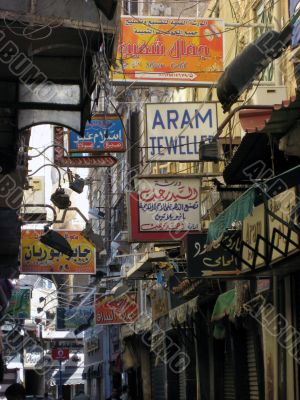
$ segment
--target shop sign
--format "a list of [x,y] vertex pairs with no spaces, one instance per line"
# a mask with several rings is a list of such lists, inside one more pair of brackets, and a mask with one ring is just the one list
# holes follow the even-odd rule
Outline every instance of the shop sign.
[[216,133],[218,125],[217,120],[217,103],[164,103],[162,104],[146,104],[146,114],[147,160],[151,162],[164,161],[164,162],[177,161],[187,161],[185,162],[199,161],[199,147],[201,142],[207,143],[211,141]]
[[152,316],[152,320],[154,321],[158,319],[167,314],[168,314],[169,310],[169,302],[168,293],[162,288],[158,288],[156,289],[152,289],[151,292],[150,296],[151,300]]
[[[207,246],[207,233],[198,233],[194,234],[188,234],[185,239],[186,243],[187,271],[188,278],[200,278],[205,277],[238,274],[240,269],[241,264],[240,259],[227,250],[222,246],[221,242],[213,243]],[[240,254],[241,248],[241,231],[233,231],[225,233],[222,239],[223,244],[237,254]]]
[[91,306],[84,306],[80,307],[71,307],[73,308],[65,307],[57,307],[56,320],[56,330],[72,330],[77,328],[83,325],[87,325],[92,326],[94,322],[93,315],[94,317],[94,308]]
[[24,368],[27,369],[39,369],[44,367],[44,352],[41,346],[32,346],[24,349]]
[[99,349],[99,339],[97,335],[94,335],[86,339],[85,344],[86,344],[86,348],[87,352],[91,352],[95,351]]
[[13,290],[11,300],[10,298],[8,310],[7,308],[6,313],[12,316],[13,317],[23,319],[27,319],[31,317],[31,289],[27,288],[21,288],[17,289],[17,288]]
[[[55,143],[54,152],[54,164],[59,167],[82,168],[110,167],[114,166],[118,162],[117,158],[110,155],[102,155],[104,154],[96,155],[92,155],[88,153],[80,153],[75,157],[71,157],[70,155],[66,155],[64,149],[68,145],[64,141],[64,129],[61,127],[54,127],[54,145]],[[72,153],[75,155],[77,153]]]
[[68,348],[54,348],[56,349],[52,349],[52,358],[53,360],[64,361],[69,359],[70,352]]
[[80,137],[77,132],[71,130],[69,133],[69,153],[76,153],[80,152],[85,153],[114,152],[124,152],[126,148],[125,144],[123,124],[120,118],[116,115],[97,115],[92,118],[90,122],[88,121],[85,128],[84,137]]
[[131,241],[152,241],[181,240],[188,231],[200,231],[200,193],[199,180],[194,178],[179,178],[147,178],[139,179],[138,184],[138,192],[130,193],[128,201],[129,207],[129,236]]
[[[257,268],[265,266],[266,262],[266,227],[265,222],[266,212],[263,204],[254,208],[253,213],[244,220],[243,227],[242,239],[245,244],[243,245],[242,256],[243,260]],[[291,231],[289,240],[285,237],[289,235],[288,228],[282,222],[269,215],[268,218],[269,230],[268,234],[269,246],[269,262],[273,263],[283,258],[282,252],[289,254],[296,251],[297,247],[289,241],[290,239],[297,244],[299,243],[298,237],[296,233]],[[294,210],[297,205],[297,197],[294,187],[288,190],[268,199],[268,209],[271,211],[283,221],[289,223]],[[244,262],[241,269],[248,272],[249,266]],[[248,248],[247,245],[251,246],[252,249]]]
[[[243,224],[242,235],[242,239],[247,245],[251,246],[252,249],[256,247],[257,240],[259,240],[258,243],[257,251],[255,252],[246,246],[243,246],[242,255],[243,260],[252,265],[254,262],[256,267],[264,266],[265,262],[264,259],[258,254],[265,255],[265,245],[263,241],[258,239],[260,237],[265,237],[264,207],[263,203],[254,209],[253,213],[244,220]],[[249,269],[244,262],[243,264],[243,268]]]
[[123,84],[135,82],[151,85],[155,82],[168,85],[185,85],[189,86],[202,84],[207,86],[217,81],[224,69],[224,49],[223,40],[224,22],[218,19],[212,19],[157,17],[140,17],[122,16],[121,25],[116,61],[117,68],[112,71],[112,80]]
[[64,255],[58,251],[48,246],[41,243],[39,239],[44,232],[43,230],[22,230],[21,251],[21,267],[20,272],[26,274],[34,274],[38,273],[47,274],[95,274],[96,270],[96,252],[93,244],[83,237],[80,231],[62,230],[58,231],[69,243],[74,251],[72,256]]
[[95,321],[96,325],[114,325],[127,324],[134,323],[138,318],[138,313],[137,294],[131,292],[117,298],[111,295],[107,296],[96,295],[95,300]]

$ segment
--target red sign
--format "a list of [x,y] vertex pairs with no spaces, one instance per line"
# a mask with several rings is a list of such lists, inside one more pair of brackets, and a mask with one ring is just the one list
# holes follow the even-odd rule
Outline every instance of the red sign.
[[57,349],[52,349],[52,359],[54,360],[58,360],[62,361],[70,359],[69,358],[69,349],[63,348],[55,348]]
[[137,297],[136,293],[129,293],[117,298],[111,295],[109,296],[96,295],[95,302],[95,321],[97,325],[125,324],[134,323],[138,318],[138,312]]

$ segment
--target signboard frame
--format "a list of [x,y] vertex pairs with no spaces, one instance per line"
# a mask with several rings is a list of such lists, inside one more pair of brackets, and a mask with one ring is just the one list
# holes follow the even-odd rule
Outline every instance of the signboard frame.
[[[124,123],[118,115],[114,114],[99,114],[94,116],[93,116],[90,122],[87,122],[84,134],[84,137],[80,137],[77,132],[69,129],[68,136],[68,142],[69,144],[68,149],[69,153],[81,153],[98,154],[110,152],[116,153],[117,152],[126,152],[126,143],[125,138]],[[94,129],[98,128],[99,130],[103,129],[107,129],[108,138],[102,137],[100,141],[100,135],[104,136],[102,132],[97,135],[101,145],[101,140],[103,140],[103,148],[95,148],[97,138],[95,136],[97,132],[94,132],[92,137],[90,138],[90,142],[94,142],[92,147],[84,147],[84,145],[79,148],[80,143],[88,142],[89,141],[86,136],[91,128],[93,130],[93,122],[96,126],[99,121],[99,126],[97,126]],[[110,140],[109,134],[110,134],[109,128],[101,127],[101,122],[105,123],[105,122],[113,121],[110,123],[116,125],[115,129],[118,129],[120,138],[119,140],[115,141]],[[77,147],[76,149],[75,139],[78,140]]]
[[[121,19],[121,23],[117,60],[121,60],[119,70],[111,70],[112,82],[116,84],[130,84],[135,83],[154,86],[154,84],[172,86],[196,86],[209,87],[217,81],[224,70],[224,31],[225,25],[223,20],[218,18],[201,18],[181,17],[179,22],[178,18],[159,16],[131,16],[123,15]],[[122,41],[125,37],[127,41]]]
[[[138,301],[136,292],[129,292],[116,298],[112,295],[106,295],[96,294],[94,299],[95,313],[95,325],[122,325],[129,324],[133,323],[137,321],[139,317],[139,312]],[[124,309],[122,305],[122,301],[125,306],[125,311],[127,303],[127,311],[134,312],[134,318],[127,321],[125,321],[115,314],[114,309],[120,309],[119,314],[123,313]],[[100,308],[100,311],[102,306],[103,317],[107,322],[102,321],[102,323],[97,322]]]
[[[146,116],[145,120],[146,142],[146,162],[192,162],[199,161],[199,148],[203,138],[203,144],[213,140],[218,128],[218,110],[216,100],[209,102],[191,102],[169,103],[149,103],[145,104]],[[171,146],[161,146],[163,154],[160,154],[161,151],[158,145],[160,141],[159,138],[163,138],[163,136],[158,136],[154,146],[151,146],[150,137],[150,108],[156,108],[160,112],[157,118],[157,125],[163,126],[168,125],[168,129],[164,132],[164,140]],[[211,106],[211,122],[213,126],[209,128],[211,134],[205,135],[199,134],[199,123],[206,121],[207,115],[202,119],[201,109]],[[173,109],[166,111],[167,115],[166,122],[162,118],[165,107],[169,106]],[[176,157],[169,154],[172,147],[178,149],[178,155],[176,149]],[[179,109],[186,107],[181,119],[179,119]],[[191,112],[187,112],[188,108],[194,106],[194,116]],[[167,136],[170,131],[171,135],[177,128],[180,133]],[[194,143],[187,139],[194,134]],[[151,155],[150,152],[157,148],[157,154]],[[182,138],[186,138],[186,144],[181,144]],[[192,146],[195,150],[193,154],[189,151]],[[179,129],[177,123],[184,126]],[[196,111],[200,112],[196,118]],[[196,121],[196,127],[193,125]],[[174,140],[172,136],[176,138]]]
[[[96,250],[92,243],[83,237],[81,231],[74,230],[57,230],[57,232],[67,239],[72,247],[72,241],[79,245],[77,255],[78,263],[70,261],[73,258],[62,254],[48,246],[45,245],[39,242],[39,238],[44,232],[43,230],[29,229],[23,229],[21,232],[21,261],[20,272],[26,274],[86,274],[94,275],[96,272]],[[30,260],[35,249],[34,245],[38,243],[40,253],[36,253],[34,256],[42,258],[40,260],[37,258],[35,262]],[[80,245],[84,244],[89,252],[84,251],[85,255],[81,254]],[[52,266],[47,258],[47,257],[48,252],[52,259]],[[80,263],[88,265],[84,269]],[[89,260],[86,259],[89,253],[91,254]],[[31,256],[29,258],[29,250],[31,252]],[[82,255],[83,260],[79,261]],[[47,260],[45,264],[42,263]],[[31,247],[29,246],[33,246],[31,251]]]

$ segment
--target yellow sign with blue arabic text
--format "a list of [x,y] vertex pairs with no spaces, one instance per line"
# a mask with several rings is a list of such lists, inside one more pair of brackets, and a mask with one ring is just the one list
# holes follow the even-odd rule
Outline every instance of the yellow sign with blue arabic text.
[[20,272],[26,274],[96,274],[96,251],[92,243],[83,237],[80,231],[60,230],[59,234],[63,236],[69,243],[73,251],[73,255],[69,257],[50,247],[41,243],[39,239],[44,232],[41,230],[22,230],[21,257],[21,267]]

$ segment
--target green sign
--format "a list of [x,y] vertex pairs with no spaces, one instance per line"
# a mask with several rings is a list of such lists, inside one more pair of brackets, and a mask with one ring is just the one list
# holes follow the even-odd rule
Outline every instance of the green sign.
[[6,312],[10,315],[16,318],[25,319],[30,318],[31,314],[31,289],[27,288],[21,288],[13,291],[12,296],[9,303],[9,306]]
[[76,329],[82,327],[94,326],[94,307],[90,306],[84,306],[82,307],[75,307],[71,308],[65,307],[57,307],[56,322],[56,330],[69,330]]

